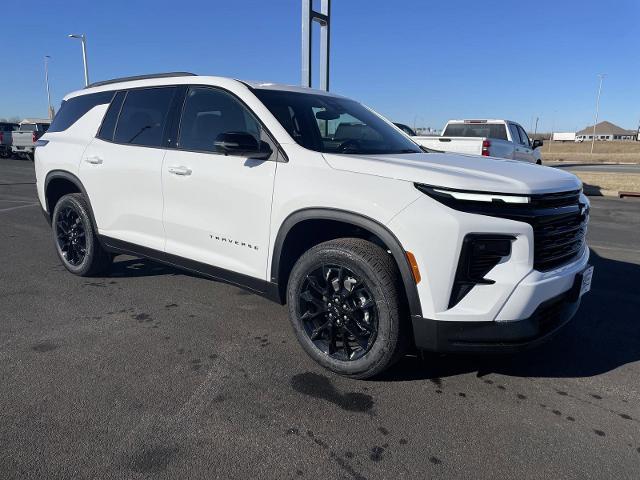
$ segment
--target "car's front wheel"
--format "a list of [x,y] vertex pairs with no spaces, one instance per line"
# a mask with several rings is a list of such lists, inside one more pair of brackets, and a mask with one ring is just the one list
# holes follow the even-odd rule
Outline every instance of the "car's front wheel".
[[62,197],[55,206],[52,218],[52,224],[53,238],[57,253],[65,268],[76,275],[85,276],[92,276],[106,271],[111,264],[112,258],[110,254],[104,250],[98,241],[91,219],[87,202],[83,195],[79,193],[72,193]]
[[369,378],[385,370],[399,358],[405,346],[404,322],[400,300],[399,274],[393,259],[383,248],[362,239],[346,238],[321,243],[307,251],[296,263],[292,270],[287,292],[287,297],[290,319],[299,342],[308,354],[321,365],[339,374],[355,378]]

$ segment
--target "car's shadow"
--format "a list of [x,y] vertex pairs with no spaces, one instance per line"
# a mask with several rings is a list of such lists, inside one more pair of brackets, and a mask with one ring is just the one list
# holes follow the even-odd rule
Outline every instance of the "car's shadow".
[[384,381],[401,381],[427,379],[437,382],[444,377],[473,372],[480,376],[492,373],[521,377],[588,377],[608,372],[626,364],[640,361],[640,265],[602,258],[592,250],[590,263],[595,266],[592,291],[583,298],[580,309],[572,321],[549,342],[537,348],[513,355],[483,356],[468,356],[428,354],[416,357],[406,357],[377,379]]
[[[626,364],[640,360],[640,276],[640,265],[602,258],[592,250],[590,263],[595,266],[592,291],[583,298],[582,304],[575,318],[550,341],[536,348],[515,355],[446,355],[428,354],[405,357],[389,370],[378,376],[375,380],[391,382],[429,379],[437,383],[439,379],[466,373],[476,373],[479,377],[491,373],[522,377],[588,377],[608,372]],[[166,275],[179,275],[198,276],[189,272],[144,259],[123,256],[115,258],[109,277],[144,277]]]
[[108,277],[144,277],[170,275],[191,275],[188,272],[146,259],[134,258],[127,256],[119,256],[114,259]]

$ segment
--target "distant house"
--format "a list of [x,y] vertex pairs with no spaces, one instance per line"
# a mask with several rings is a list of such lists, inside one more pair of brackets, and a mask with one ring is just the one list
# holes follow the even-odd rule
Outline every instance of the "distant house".
[[[595,125],[595,141],[622,141],[637,140],[637,131],[633,130],[626,130],[608,121],[604,121]],[[575,133],[575,142],[589,141],[593,139],[594,131],[594,126],[589,126]]]

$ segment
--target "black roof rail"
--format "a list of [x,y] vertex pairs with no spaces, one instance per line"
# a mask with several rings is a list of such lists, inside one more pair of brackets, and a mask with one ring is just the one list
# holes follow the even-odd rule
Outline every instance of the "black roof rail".
[[109,80],[100,81],[91,83],[85,88],[89,88],[123,82],[130,81],[149,79],[158,78],[177,77],[188,76],[196,76],[196,74],[188,72],[165,72],[167,73],[162,73],[142,75],[133,76],[117,78]]

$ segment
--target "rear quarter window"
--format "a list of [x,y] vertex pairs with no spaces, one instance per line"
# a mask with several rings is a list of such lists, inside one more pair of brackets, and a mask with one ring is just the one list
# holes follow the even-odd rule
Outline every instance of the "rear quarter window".
[[63,102],[59,111],[55,116],[53,121],[49,127],[48,132],[60,132],[67,129],[76,122],[90,110],[96,106],[110,103],[114,95],[115,91],[108,91],[74,97]]

